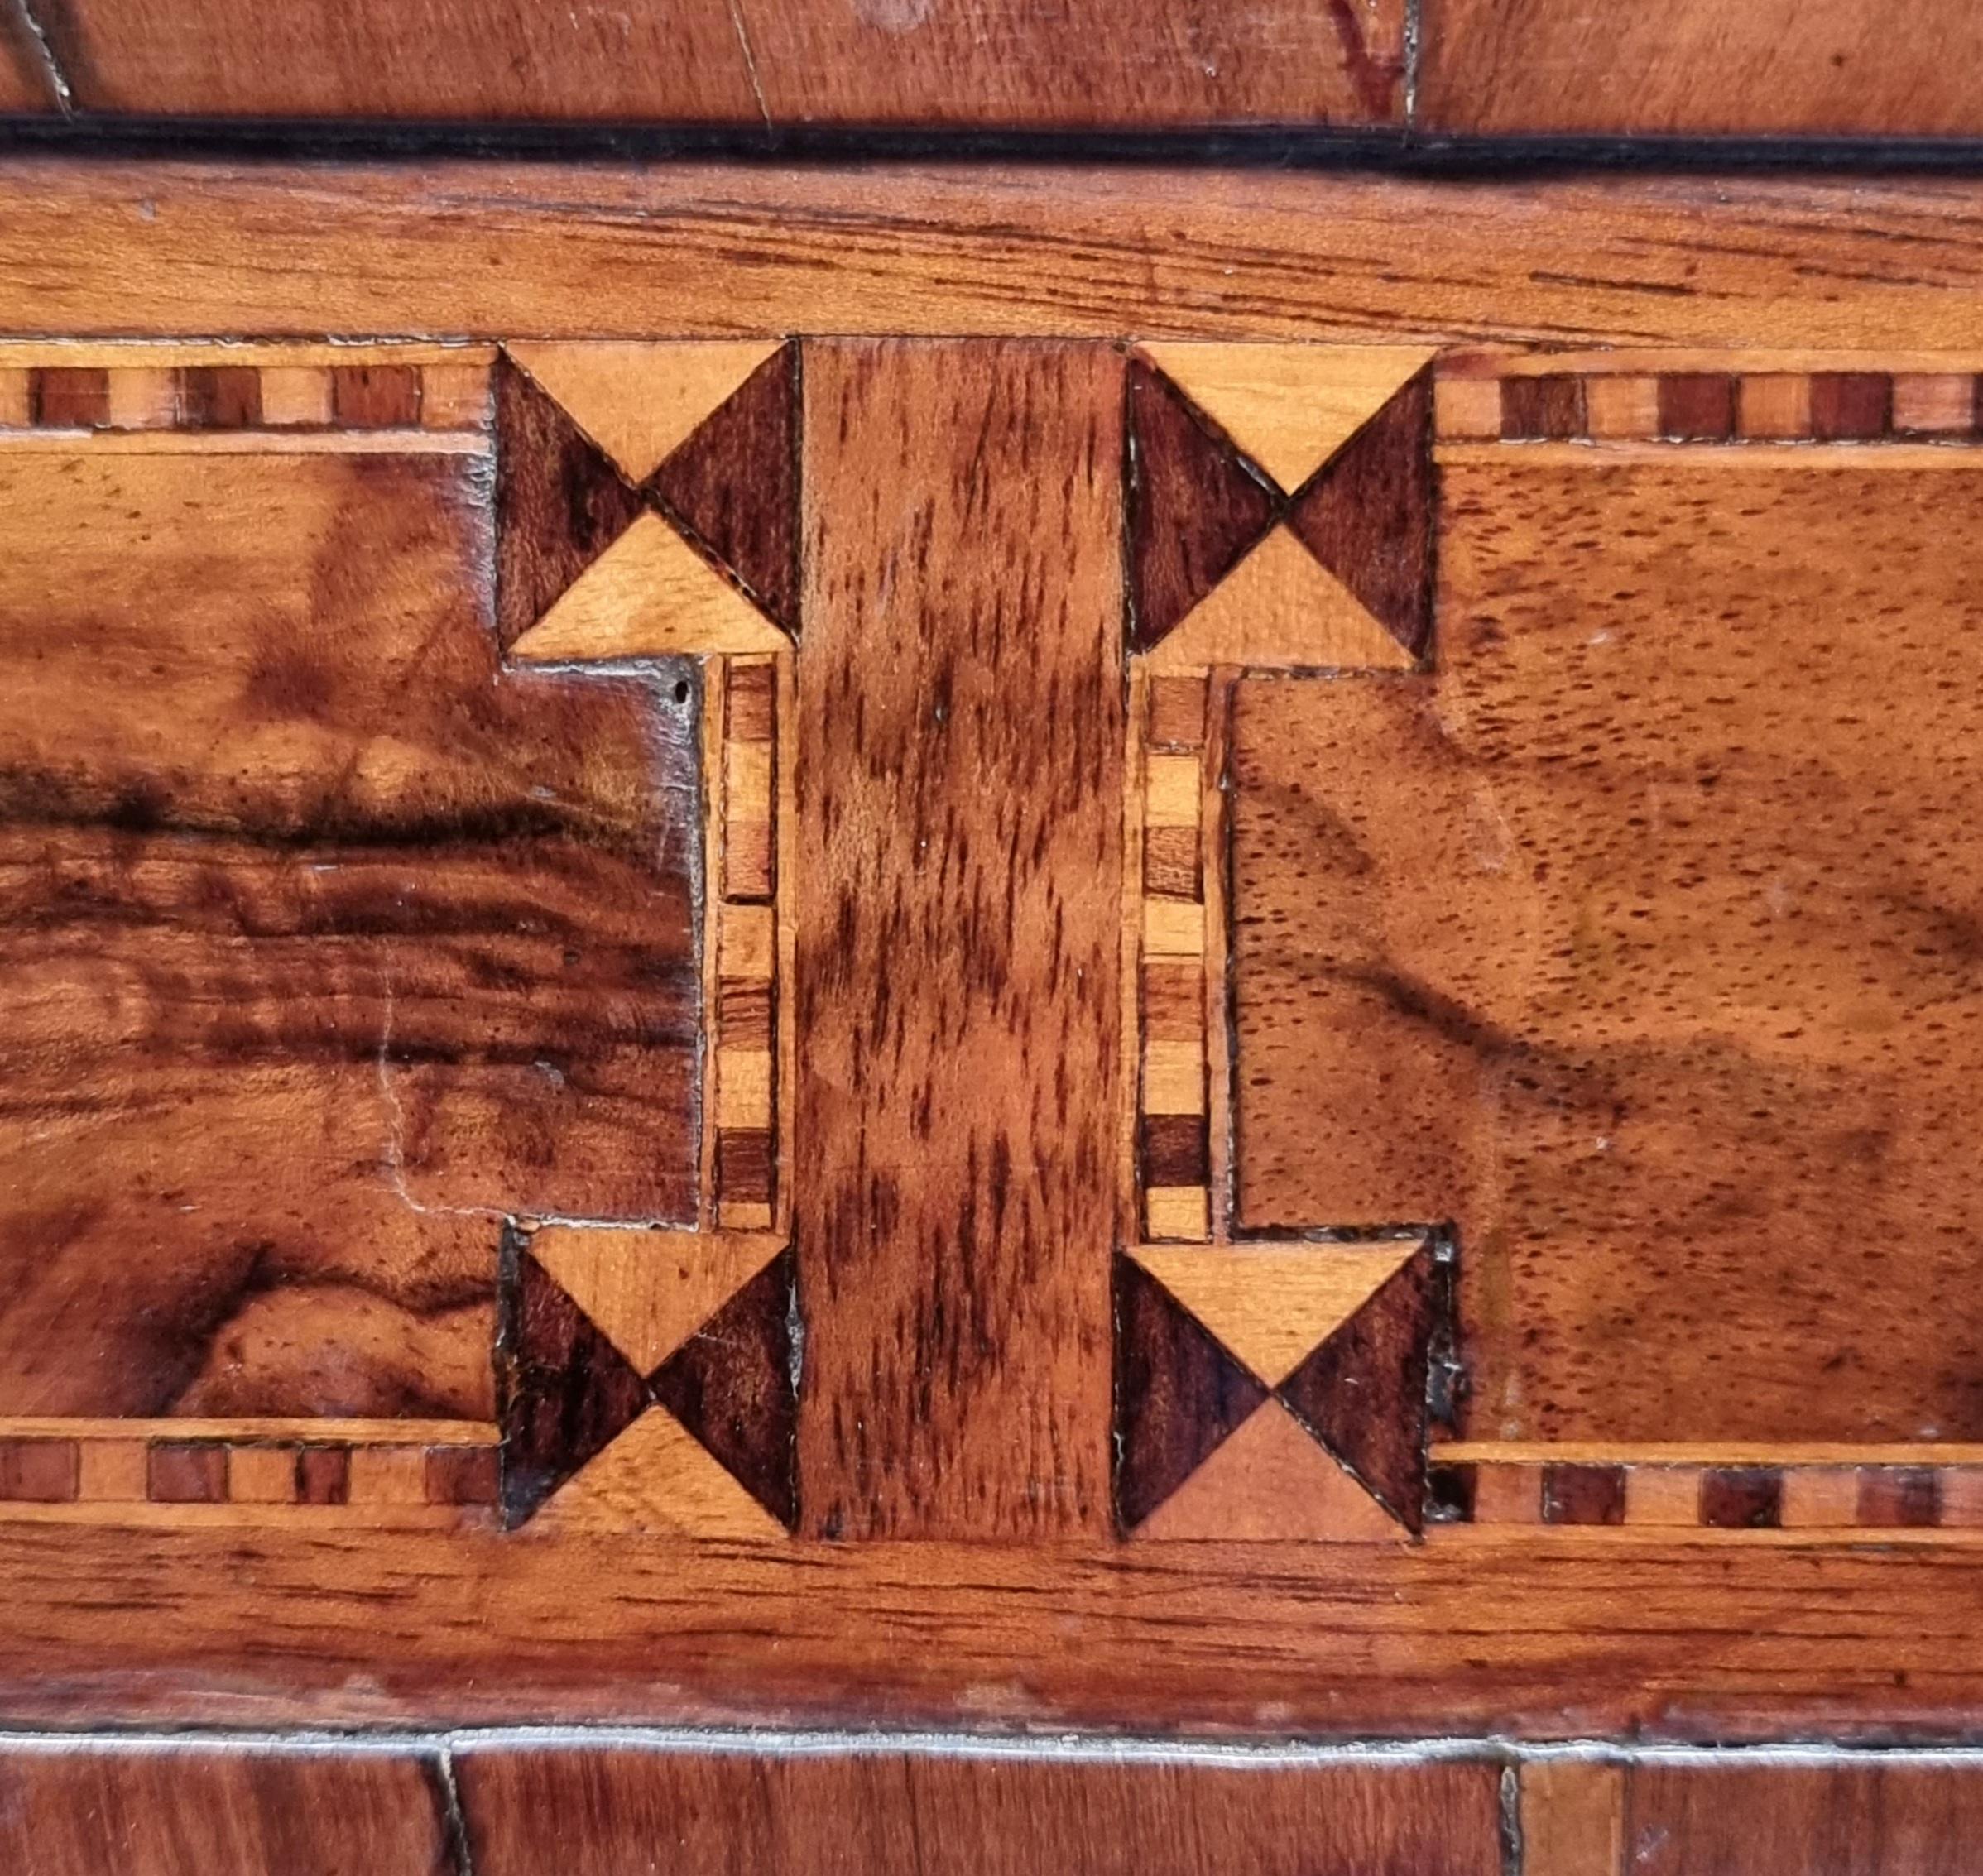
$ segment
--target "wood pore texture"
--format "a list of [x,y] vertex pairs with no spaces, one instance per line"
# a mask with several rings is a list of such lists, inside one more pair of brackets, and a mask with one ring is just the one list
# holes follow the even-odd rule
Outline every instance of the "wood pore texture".
[[709,124],[766,130],[813,125],[1166,128],[1246,123],[1374,126],[1402,119],[1404,0],[1344,0],[1311,7],[1281,0],[1171,0],[1133,4],[1128,0],[971,0],[962,7],[919,0],[645,0],[547,10],[523,0],[452,0],[409,8],[383,0],[296,0],[278,9],[225,0],[60,0],[40,8],[51,48],[82,113],[106,116],[456,121],[467,122]]
[[799,1427],[806,1528],[815,1535],[1046,1537],[1099,1532],[1107,1523],[1108,1277],[1106,1259],[1069,1252],[1107,1243],[1114,1231],[1122,720],[1120,685],[1121,362],[1106,348],[881,343],[810,348],[805,380],[806,626],[797,737],[799,793],[797,1242],[814,1351]]
[[[0,170],[0,425],[6,1233],[0,1351],[0,1718],[21,1727],[764,1724],[1394,1739],[1949,1741],[1971,1736],[1983,1691],[1969,1104],[1974,965],[1976,185],[1957,179],[1632,178],[1477,183],[1145,170],[79,164],[23,156]],[[1164,512],[1191,526],[1206,464],[1266,447],[1330,494],[1316,574],[1145,640],[1128,615],[1139,441],[1129,386],[1155,335],[1299,344],[1294,358],[1182,357]],[[1300,400],[1263,444],[1249,399],[1289,383],[1363,397],[1347,474],[1300,461]],[[1316,1850],[1381,1869],[1404,1800],[1313,1812]],[[1305,631],[1326,552],[1393,620],[1360,636]],[[917,1803],[1024,1812],[977,1771]],[[1071,1797],[1054,1797],[1012,1854],[1052,1864]],[[1109,1827],[1156,1868],[1174,1836],[1134,1821]],[[1247,1845],[1245,1800],[1191,1801]],[[583,1770],[574,1832],[616,1799]]]
[[1439,671],[1431,683],[1243,685],[1236,704],[1235,947],[1240,1061],[1240,1216],[1252,1227],[1457,1220],[1470,1432],[1480,1437],[1640,1440],[1967,1440],[1983,1433],[1977,1322],[1934,1303],[1977,1282],[1969,1163],[1947,1152],[1983,1056],[1983,1000],[1967,933],[1983,888],[1969,831],[1983,804],[1972,567],[1952,545],[1983,512],[1983,485],[1961,466],[1822,468],[1755,454],[1713,468],[1535,461],[1515,449],[1443,468]]

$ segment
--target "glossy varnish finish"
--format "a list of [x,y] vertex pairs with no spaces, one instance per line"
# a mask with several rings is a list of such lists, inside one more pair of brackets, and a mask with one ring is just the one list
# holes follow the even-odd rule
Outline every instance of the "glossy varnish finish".
[[506,1209],[651,1218],[693,1215],[689,1068],[696,1024],[684,839],[657,818],[653,780],[683,762],[686,713],[637,679],[581,690],[558,678],[498,679],[475,578],[486,483],[473,456],[428,453],[416,439],[400,455],[134,453],[77,442],[2,458],[7,777],[0,797],[0,902],[9,948],[7,1095],[0,1125],[12,1271],[0,1317],[0,1413],[489,1419],[493,1244]]
[[[1904,1046],[1923,1119],[1959,1139],[1966,972],[1966,626],[1961,555],[1933,517],[1961,517],[1980,363],[1963,350],[1971,190],[1896,182],[1846,195],[1779,184],[1531,186],[1507,199],[1428,185],[1257,179],[1210,204],[1163,175],[599,178],[457,166],[476,214],[430,214],[391,176],[315,177],[322,211],[299,242],[329,263],[305,295],[263,180],[150,179],[155,218],[126,212],[139,172],[43,167],[45,249],[0,276],[15,324],[128,324],[134,280],[180,319],[235,295],[225,329],[322,322],[465,329],[491,350],[41,346],[0,356],[0,454],[17,491],[16,740],[55,777],[88,751],[68,817],[32,823],[58,861],[207,817],[203,914],[232,970],[266,940],[227,845],[271,794],[239,867],[394,837],[425,797],[414,751],[465,762],[493,819],[458,833],[519,869],[520,917],[564,906],[540,868],[571,888],[557,970],[603,921],[627,946],[569,1004],[471,944],[444,970],[439,1015],[488,1021],[470,992],[620,1032],[674,998],[636,1065],[675,1078],[626,1135],[543,1130],[594,1090],[533,1046],[473,1141],[421,1132],[414,1096],[443,1098],[388,1046],[410,1236],[467,1233],[496,1398],[467,1418],[4,1429],[0,1570],[21,1614],[0,1704],[20,1718],[703,1717],[1545,1734],[1961,1731],[1978,1696],[1958,1164],[1935,1163],[1882,1049]],[[1166,631],[1136,636],[1125,386],[1148,362],[1217,448],[1174,458],[1164,500],[1188,526],[1224,448],[1328,525],[1273,529]],[[1608,1130],[1546,1082],[1532,1112],[1466,1078],[1452,1103],[1414,1093],[1424,1025],[1640,1077]],[[265,636],[317,649],[286,621],[324,617],[375,684],[341,767],[319,758],[344,692],[267,728]],[[1746,1182],[1645,1119],[1688,1110],[1730,1052],[1779,1069]],[[1822,1240],[1799,1210],[1806,1138],[1867,1100],[1887,1111],[1809,1176],[1880,1217],[1879,1242]],[[1446,1000],[1394,996],[1401,1035],[1332,1006],[1337,951],[1378,933],[1352,989],[1461,960],[1474,974]],[[1393,341],[1214,354],[1131,342],[1154,318]],[[284,531],[281,492],[303,483],[387,490],[367,526]],[[120,554],[92,477],[166,477],[176,505]],[[456,379],[520,373],[555,408],[490,431]],[[1553,245],[1635,255],[1642,290],[1541,278]],[[23,1072],[94,1087],[86,1032],[63,1033]],[[1861,693],[1937,732],[1938,760],[1880,741]],[[498,1426],[509,1484],[568,1471],[536,1504],[512,1489],[500,1529],[486,1501]],[[284,1345],[300,1373],[351,1372],[308,1322]],[[377,1090],[383,1009],[339,1009]],[[1919,278],[1880,263],[1894,233],[1937,227]],[[756,1136],[758,1184],[728,1184],[723,1136]],[[1533,334],[1621,342],[1616,352],[1483,349]],[[1738,1330],[1678,1402],[1664,1370]],[[73,1202],[94,1162],[25,1163]],[[148,573],[149,612],[81,610]],[[307,1068],[325,1048],[305,1024],[266,1045]],[[550,751],[504,765],[548,697]],[[582,315],[632,343],[557,352]],[[1714,1232],[1744,1201],[1755,1269]],[[763,569],[802,545],[796,607]]]
[[1097,1533],[1107,1523],[1107,1245],[1115,1225],[1121,770],[1121,359],[1105,348],[882,343],[809,348],[805,382],[806,586],[799,722],[797,1241],[812,1351],[799,1431],[806,1528],[814,1535],[1040,1538]]
[[652,1845],[656,1870],[845,1876],[1017,1876],[1048,1869],[1080,1876],[1178,1876],[1220,1869],[1275,1876],[1501,1876],[1498,1768],[1491,1763],[1253,1763],[1072,1757],[1048,1760],[886,1749],[773,1757],[583,1749],[531,1753],[498,1747],[458,1754],[455,1769],[476,1869],[485,1876],[526,1876],[559,1859],[595,1868],[636,1843]]
[[1975,10],[1959,0],[1933,0],[1895,10],[1857,0],[1759,0],[1732,7],[1717,0],[1649,0],[1645,4],[1598,10],[1571,0],[1424,0],[1420,28],[1423,52],[1416,122],[1428,131],[1481,134],[1775,135],[1856,138],[1973,137],[1983,126],[1967,74],[1983,55],[1983,35]]
[[752,130],[838,125],[1179,127],[1235,123],[1387,124],[1402,118],[1405,7],[1401,0],[1346,0],[1313,8],[1264,0],[1220,7],[1194,0],[1130,6],[1116,0],[971,0],[964,6],[933,6],[926,0],[694,0],[546,11],[519,0],[450,0],[411,9],[375,0],[353,5],[305,0],[275,10],[224,0],[39,0],[51,46],[81,111],[107,115],[439,120],[467,122],[716,124]]
[[1240,1216],[1251,1226],[1457,1218],[1469,1383],[1464,1423],[1476,1437],[1792,1441],[1973,1439],[1980,1430],[1976,1323],[1932,1300],[1972,1288],[1966,1163],[1946,1150],[1966,1101],[1980,1002],[1967,933],[1980,890],[1968,833],[1976,794],[1972,583],[1958,518],[1980,499],[1969,454],[1801,468],[1795,453],[1652,458],[1611,467],[1587,451],[1545,458],[1512,447],[1444,463],[1438,673],[1375,685],[1243,685],[1236,710],[1236,975],[1241,1053]]

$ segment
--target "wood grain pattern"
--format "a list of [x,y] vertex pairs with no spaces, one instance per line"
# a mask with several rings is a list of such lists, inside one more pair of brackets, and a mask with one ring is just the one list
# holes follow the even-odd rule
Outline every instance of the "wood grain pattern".
[[1981,263],[1961,229],[1976,213],[1978,185],[1961,177],[1562,175],[1481,190],[1428,178],[1167,167],[582,166],[441,161],[415,166],[313,165],[305,215],[296,213],[294,173],[268,166],[17,156],[0,177],[0,330],[90,336],[132,332],[133,295],[170,310],[179,333],[437,333],[651,339],[660,317],[684,338],[802,333],[1217,337],[1417,343],[1665,344],[1972,350]]
[[485,538],[486,470],[464,457],[106,457],[80,451],[0,462],[0,730],[9,755],[0,801],[0,936],[7,961],[0,1132],[9,1275],[0,1315],[0,1412],[489,1417],[493,1254],[501,1211],[692,1218],[694,983],[685,840],[654,779],[691,774],[685,711],[646,682],[499,678],[477,570]]
[[483,1876],[525,1876],[555,1857],[587,1869],[618,1868],[636,1853],[655,1874],[778,1871],[781,1876],[821,1876],[857,1870],[882,1876],[1023,1876],[1048,1869],[1077,1876],[1177,1876],[1217,1869],[1274,1876],[1500,1876],[1497,1770],[1484,1763],[1244,1763],[1076,1761],[887,1751],[784,1756],[592,1749],[541,1753],[501,1748],[461,1752],[455,1760],[475,1869]]
[[1579,1759],[1542,1760],[1523,1765],[1519,1774],[1520,1876],[1625,1876],[1624,1840],[1625,1768],[1616,1764]]
[[1983,1782],[1971,1768],[1862,1760],[1836,1764],[1717,1764],[1692,1758],[1679,1763],[1644,1763],[1625,1770],[1625,1869],[1636,1876],[1817,1876],[1960,1869],[1983,1828]]
[[1579,132],[1625,136],[1707,134],[1880,137],[1975,137],[1983,127],[1983,114],[1966,76],[1983,58],[1983,22],[1960,0],[1930,0],[1895,13],[1850,0],[1756,0],[1733,8],[1711,0],[1679,0],[1596,12],[1568,0],[1424,0],[1418,122],[1427,130],[1491,133]]
[[[1241,1216],[1255,1227],[1458,1219],[1467,1425],[1484,1437],[1962,1440],[1979,1427],[1973,1324],[1933,1301],[1972,1287],[1968,1163],[1945,1149],[1968,1097],[1979,1002],[1970,929],[1980,881],[1967,831],[1979,808],[1971,569],[1955,551],[1983,485],[1957,470],[1799,468],[1798,453],[1693,452],[1683,465],[1545,463],[1525,449],[1444,468],[1440,672],[1429,684],[1242,684],[1236,706],[1235,856]],[[1332,749],[1326,773],[1295,752]]]
[[[1702,1533],[1683,1543],[1635,1529],[1440,1533],[1422,1545],[771,1543],[750,1547],[604,1532],[556,1540],[482,1528],[281,1531],[189,1526],[130,1518],[118,1526],[0,1521],[0,1576],[36,1624],[0,1658],[0,1698],[17,1723],[255,1719],[257,1724],[569,1719],[939,1725],[961,1712],[1005,1724],[1411,1737],[1422,1732],[1751,1739],[1821,1731],[1838,1739],[1965,1737],[1983,1692],[1973,1547],[1923,1533],[1900,1552],[1795,1534]],[[502,1639],[502,1672],[489,1670],[490,1638]]]
[[551,17],[516,0],[452,0],[411,11],[376,1],[292,0],[277,13],[232,0],[65,0],[49,11],[51,39],[84,110],[163,116],[723,124],[753,128],[812,124],[1073,127],[1397,122],[1402,117],[1404,6],[1393,0],[1311,8],[1264,0],[1220,7],[1191,0],[1136,7],[1102,0],[1055,7],[1034,0],[977,0],[953,8],[874,0],[739,0],[582,7]]
[[809,1340],[799,1432],[806,1529],[817,1535],[1048,1536],[1101,1531],[1108,1521],[1108,1249],[1114,1234],[1122,718],[1119,667],[1122,362],[1106,348],[927,343],[809,346],[805,369],[805,648],[795,732],[798,789],[796,1236]]
[[24,1876],[173,1876],[180,1872],[283,1871],[286,1876],[343,1876],[359,1869],[381,1876],[468,1876],[450,1833],[439,1753],[244,1749],[184,1744],[11,1746],[0,1754],[0,1862]]

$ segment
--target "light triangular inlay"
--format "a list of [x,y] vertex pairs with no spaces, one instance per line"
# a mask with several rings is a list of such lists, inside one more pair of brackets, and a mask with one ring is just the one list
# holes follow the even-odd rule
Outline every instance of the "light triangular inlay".
[[779,339],[737,342],[513,342],[505,349],[565,410],[634,482],[641,482],[764,362],[780,348]]
[[537,662],[598,661],[646,656],[765,654],[790,650],[790,641],[663,519],[651,512],[639,516],[510,649],[512,660]]
[[1430,348],[1246,343],[1177,342],[1143,344],[1140,348],[1288,493],[1294,493],[1434,354]]
[[1270,1399],[1249,1417],[1133,1534],[1136,1539],[1217,1542],[1285,1541],[1390,1543],[1405,1540],[1407,1533],[1276,1401]]
[[548,1503],[538,1522],[550,1529],[670,1531],[702,1538],[785,1541],[788,1533],[666,1409],[654,1406],[576,1474]]
[[1412,669],[1417,660],[1284,524],[1275,527],[1147,657],[1152,672],[1198,672],[1222,665],[1269,669]]
[[643,1375],[658,1367],[777,1255],[783,1240],[769,1234],[610,1230],[545,1226],[531,1237],[531,1255]]
[[1419,1248],[1419,1240],[1377,1245],[1290,1244],[1196,1246],[1148,1245],[1131,1250],[1135,1260],[1268,1386],[1279,1386],[1323,1341],[1360,1308]]

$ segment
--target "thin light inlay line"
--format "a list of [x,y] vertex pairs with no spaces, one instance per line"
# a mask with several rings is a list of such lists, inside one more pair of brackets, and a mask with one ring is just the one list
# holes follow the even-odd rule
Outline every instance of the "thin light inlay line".
[[1428,1454],[1432,1464],[1658,1465],[1707,1466],[1937,1466],[1983,1464],[1983,1445],[1931,1442],[1862,1445],[1813,1442],[1472,1442],[1433,1443]]
[[203,431],[170,429],[118,431],[53,429],[0,431],[0,453],[137,455],[431,454],[487,457],[492,453],[488,438],[480,432],[406,429],[291,432],[278,429]]
[[1822,441],[1810,439],[1734,439],[1721,442],[1671,442],[1649,439],[1578,439],[1551,440],[1510,438],[1496,440],[1442,442],[1435,447],[1435,460],[1443,467],[1506,467],[1515,463],[1531,467],[1592,468],[1627,464],[1656,464],[1669,468],[1760,470],[1829,469],[1901,471],[1983,469],[1983,448],[1967,438],[1940,444],[1901,443],[1882,440]]
[[311,1418],[150,1418],[0,1416],[0,1438],[17,1437],[331,1444],[383,1444],[411,1446],[484,1446],[499,1443],[501,1432],[493,1423],[473,1421]]

